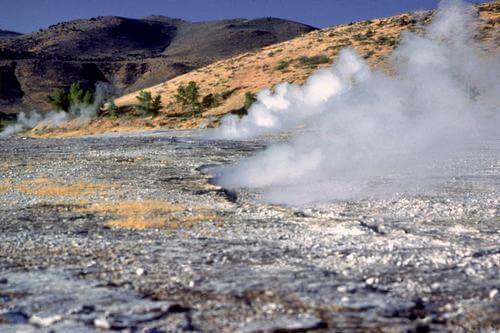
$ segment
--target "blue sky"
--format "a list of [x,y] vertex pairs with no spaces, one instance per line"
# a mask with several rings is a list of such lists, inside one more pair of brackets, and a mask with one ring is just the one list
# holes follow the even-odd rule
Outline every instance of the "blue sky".
[[[0,29],[6,29],[25,33],[40,29],[59,22],[80,18],[88,18],[101,15],[113,15],[138,18],[154,14],[180,18],[190,21],[199,21],[241,17],[250,18],[271,16],[294,20],[318,27],[325,27],[347,22],[394,15],[399,13],[421,9],[437,8],[438,0],[0,0]],[[476,3],[485,1],[471,1]]]

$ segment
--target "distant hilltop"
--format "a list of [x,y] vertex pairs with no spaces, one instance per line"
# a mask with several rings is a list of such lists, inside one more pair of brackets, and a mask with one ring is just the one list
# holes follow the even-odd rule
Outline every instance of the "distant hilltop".
[[112,83],[125,92],[132,91],[150,86],[222,59],[273,44],[288,40],[317,29],[310,26],[277,18],[239,19],[191,23],[183,20],[160,16],[151,16],[141,19],[106,16],[60,23],[34,33],[24,35],[0,30],[0,80],[5,84],[0,84],[0,111],[11,112],[33,109],[48,111],[46,95],[56,88],[67,88],[72,82],[79,82],[90,89],[98,80]]
[[0,29],[0,39],[4,38],[8,38],[17,37],[22,35],[21,33],[5,30]]

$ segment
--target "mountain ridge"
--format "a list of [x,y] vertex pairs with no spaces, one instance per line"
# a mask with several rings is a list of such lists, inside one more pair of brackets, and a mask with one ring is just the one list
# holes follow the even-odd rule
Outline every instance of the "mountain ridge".
[[22,33],[17,32],[13,31],[0,29],[0,39],[5,38],[10,38],[17,37],[22,35]]
[[55,88],[67,88],[72,82],[79,82],[85,87],[91,89],[97,80],[112,83],[124,92],[131,91],[155,84],[216,61],[281,41],[287,40],[317,28],[282,19],[266,18],[249,20],[238,19],[192,23],[184,20],[162,16],[151,16],[145,19],[135,19],[116,16],[100,16],[95,18],[81,19],[59,23],[37,32],[16,37],[17,38],[0,39],[0,79],[11,83],[15,80],[16,91],[0,91],[0,110],[6,112],[15,112],[35,108],[41,111],[48,111],[49,107],[44,97]]

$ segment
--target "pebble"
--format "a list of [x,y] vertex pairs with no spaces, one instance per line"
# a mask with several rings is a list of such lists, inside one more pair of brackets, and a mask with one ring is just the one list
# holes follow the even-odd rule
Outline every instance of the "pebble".
[[111,326],[109,322],[104,318],[97,318],[95,319],[94,320],[94,326],[98,328],[105,329],[110,329]]
[[62,316],[58,315],[56,315],[48,317],[42,317],[35,315],[31,317],[30,316],[29,323],[31,324],[43,327],[47,327],[53,325],[53,324],[62,320]]

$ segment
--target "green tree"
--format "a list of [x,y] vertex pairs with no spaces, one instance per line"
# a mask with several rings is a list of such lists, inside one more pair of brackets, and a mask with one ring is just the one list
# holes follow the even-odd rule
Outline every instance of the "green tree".
[[247,92],[245,93],[245,97],[244,106],[245,110],[249,110],[253,103],[257,101],[257,99],[255,94],[251,92]]
[[54,89],[47,97],[47,99],[53,110],[60,111],[68,111],[70,105],[68,97],[68,94],[62,89]]
[[71,106],[72,106],[84,103],[83,102],[84,97],[85,93],[83,89],[81,87],[79,83],[72,83],[70,87],[68,98]]
[[93,104],[94,100],[94,94],[89,90],[87,91],[86,91],[83,97],[82,102],[82,103],[86,105],[90,105]]
[[71,107],[72,106],[85,105],[89,105],[93,104],[94,100],[94,94],[89,90],[84,90],[79,83],[75,83],[71,84],[70,89],[68,95],[68,99]]
[[117,107],[114,101],[115,100],[111,100],[107,108],[108,116],[113,118],[117,116]]
[[182,85],[178,87],[177,93],[175,96],[176,101],[184,107],[191,107],[195,109],[199,109],[201,105],[199,101],[199,88],[195,81],[190,81],[187,86]]
[[162,96],[158,95],[154,98],[152,96],[151,92],[147,91],[140,91],[138,96],[136,97],[139,102],[137,106],[138,109],[142,111],[146,114],[150,113],[157,114],[162,107],[161,97]]

